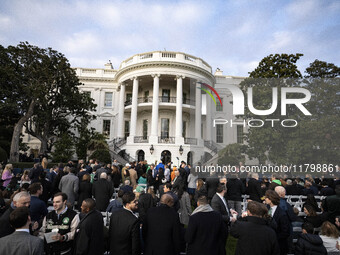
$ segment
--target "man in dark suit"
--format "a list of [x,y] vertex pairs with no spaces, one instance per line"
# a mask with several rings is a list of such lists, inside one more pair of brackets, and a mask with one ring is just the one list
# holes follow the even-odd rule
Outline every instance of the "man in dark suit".
[[161,198],[159,207],[154,207],[149,209],[147,213],[145,221],[143,225],[143,236],[145,243],[145,255],[159,254],[166,255],[180,255],[181,233],[179,216],[173,208],[172,209],[174,203],[172,196],[168,194],[164,194]]
[[[222,216],[224,223],[228,226],[230,222],[234,222],[235,220],[232,216],[230,212],[228,207],[227,202],[224,197],[224,196],[226,192],[226,188],[224,184],[219,184],[216,190],[216,192],[211,201],[211,206],[215,212],[216,211],[219,212]],[[234,210],[233,213],[235,213],[237,214]]]
[[220,255],[225,254],[225,241],[227,230],[220,213],[214,211],[208,203],[206,196],[200,196],[197,203],[198,206],[193,212],[190,218],[188,226],[186,233],[186,241],[188,244],[187,255],[203,255],[207,254],[214,255]]
[[278,194],[274,191],[272,190],[267,190],[265,194],[265,202],[268,206],[269,204],[269,209],[268,214],[272,217],[275,222],[277,226],[276,230],[276,234],[280,249],[280,253],[281,255],[289,253],[288,252],[289,247],[288,243],[288,239],[290,235],[290,223],[287,214],[281,209],[279,205],[280,203],[280,198]]
[[255,201],[249,201],[247,208],[247,217],[241,219],[236,221],[232,226],[230,231],[231,235],[239,239],[238,240],[235,255],[251,254],[254,255],[279,255],[280,253],[278,243],[275,235],[275,231],[269,226],[267,222],[264,218],[268,212],[268,210],[265,205],[262,204]]
[[228,236],[228,228],[231,222],[233,222],[237,219],[231,216],[235,213],[237,216],[237,212],[233,210],[232,209],[232,213],[231,215],[231,213],[228,207],[227,202],[224,197],[226,192],[226,187],[223,183],[219,184],[216,190],[216,194],[213,197],[211,201],[211,206],[214,211],[219,212],[222,216],[223,221],[227,230],[227,233],[225,239],[225,244],[226,244]]
[[11,225],[15,228],[15,232],[11,234],[0,239],[0,254],[13,255],[19,254],[22,255],[42,255],[44,251],[43,242],[40,238],[33,236],[29,234],[29,227],[31,220],[29,214],[29,209],[26,207],[20,207],[15,209],[11,212],[9,220]]
[[107,175],[105,172],[101,173],[100,178],[99,180],[94,182],[93,184],[92,191],[93,197],[95,198],[96,202],[96,207],[99,211],[104,212],[105,212],[109,204],[113,194],[114,190],[113,184],[107,180]]
[[102,255],[104,252],[104,240],[103,221],[103,217],[101,213],[95,209],[96,205],[95,201],[91,198],[86,198],[82,203],[81,208],[82,212],[82,216],[76,231],[75,242],[75,250],[74,255]]
[[254,201],[261,202],[262,191],[261,188],[261,184],[259,180],[259,175],[256,173],[252,173],[252,177],[249,179],[247,189],[247,194],[249,195],[249,199]]
[[135,193],[129,192],[122,195],[123,209],[112,213],[110,220],[109,236],[110,248],[110,254],[131,255],[135,255],[140,254],[140,223],[137,216],[133,213],[138,209],[138,203],[135,197]]
[[19,193],[18,193],[13,197],[13,201],[10,206],[4,213],[1,217],[0,220],[0,238],[11,234],[16,230],[11,226],[9,219],[10,217],[10,213],[14,211],[15,208],[20,207],[29,207],[30,205],[31,198],[28,192],[24,191]]

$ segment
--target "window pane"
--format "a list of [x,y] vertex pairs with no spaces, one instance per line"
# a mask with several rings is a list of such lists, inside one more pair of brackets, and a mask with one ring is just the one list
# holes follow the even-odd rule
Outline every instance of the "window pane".
[[217,124],[216,127],[216,142],[219,143],[223,143],[223,125],[221,124]]
[[170,90],[167,89],[163,89],[162,92],[162,102],[170,102]]
[[110,136],[110,129],[111,121],[109,120],[103,120],[103,134],[107,136]]
[[161,119],[161,137],[162,139],[167,138],[169,138],[169,119]]
[[147,139],[148,133],[148,120],[146,119],[144,120],[143,121],[143,139]]
[[237,126],[237,143],[243,143],[243,126]]
[[[219,100],[217,100],[216,109],[216,111],[223,111],[223,106],[221,105],[220,104]],[[223,102],[223,98],[221,98],[222,104]]]
[[105,97],[104,106],[107,107],[112,107],[112,97],[113,93],[111,92],[105,92]]
[[130,127],[130,121],[125,121],[124,135],[126,139],[129,135]]
[[182,129],[183,127],[182,132],[183,130],[182,135],[185,139],[186,137],[186,121],[183,121],[183,125]]

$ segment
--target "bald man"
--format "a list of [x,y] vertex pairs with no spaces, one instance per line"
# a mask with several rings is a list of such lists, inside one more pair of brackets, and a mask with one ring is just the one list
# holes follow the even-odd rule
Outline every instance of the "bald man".
[[107,174],[104,172],[100,174],[100,178],[99,180],[94,182],[93,184],[92,191],[93,197],[95,198],[96,202],[96,209],[102,212],[105,212],[107,207],[108,207],[110,200],[112,197],[114,190],[113,184],[107,180]]
[[154,207],[149,209],[147,213],[146,218],[143,224],[143,236],[145,243],[145,255],[157,254],[168,255],[175,255],[180,253],[181,234],[179,216],[173,208],[174,202],[172,196],[168,194],[164,194],[161,198],[159,207]]

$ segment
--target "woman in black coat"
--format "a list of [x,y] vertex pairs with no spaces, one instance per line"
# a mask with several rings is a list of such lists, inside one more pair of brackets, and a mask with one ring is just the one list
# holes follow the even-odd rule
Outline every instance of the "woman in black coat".
[[90,182],[91,176],[90,178],[90,174],[87,173],[83,175],[82,180],[79,185],[79,195],[77,203],[77,208],[79,211],[83,201],[84,200],[87,198],[91,198],[92,196],[92,183]]
[[118,166],[114,165],[111,168],[111,173],[108,174],[111,176],[111,180],[113,184],[114,188],[118,188],[121,182],[121,175],[119,171]]

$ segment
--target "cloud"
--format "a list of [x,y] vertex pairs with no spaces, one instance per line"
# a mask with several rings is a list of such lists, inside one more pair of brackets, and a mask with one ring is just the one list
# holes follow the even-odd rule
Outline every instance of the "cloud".
[[175,1],[104,0],[100,1],[80,0],[70,1],[64,0],[56,1],[30,0],[3,0],[0,12],[0,40],[2,45],[17,44],[21,41],[28,41],[41,47],[51,47],[64,53],[74,67],[103,67],[109,58],[117,68],[121,61],[135,54],[157,50],[180,51],[202,58],[210,64],[214,71],[218,66],[228,75],[246,75],[255,68],[257,63],[264,57],[272,53],[293,53],[300,52],[305,54],[301,62],[310,64],[316,57],[339,65],[340,59],[338,52],[340,19],[338,14],[340,10],[340,2],[317,0],[277,1],[264,0],[255,2],[250,0],[236,1],[195,1],[191,0]]

